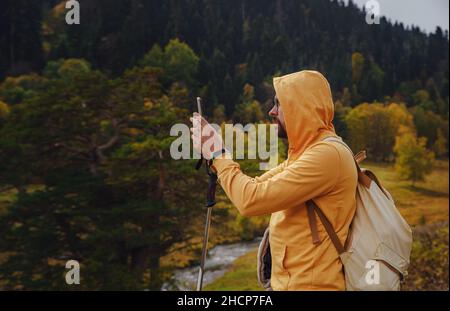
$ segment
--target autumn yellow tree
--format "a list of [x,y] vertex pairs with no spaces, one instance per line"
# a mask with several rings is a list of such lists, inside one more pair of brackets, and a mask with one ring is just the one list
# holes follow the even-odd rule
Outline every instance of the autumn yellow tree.
[[6,118],[6,117],[9,113],[10,109],[9,111],[9,106],[5,103],[1,101],[0,102],[0,120]]
[[435,152],[437,157],[441,157],[445,156],[448,152],[447,147],[447,141],[445,137],[441,128],[440,127],[437,131],[437,138],[433,146],[434,152]]
[[371,104],[365,103],[357,106],[346,114],[345,121],[347,130],[348,140],[352,148],[356,151],[366,149],[369,157],[377,161],[388,161],[392,159],[395,140],[401,125],[414,130],[414,125],[412,116],[403,104],[392,103],[388,105],[380,103],[375,103]]
[[401,126],[399,135],[396,138],[396,143],[394,149],[396,156],[396,171],[400,178],[412,181],[412,186],[418,181],[423,181],[426,175],[430,173],[432,169],[435,156],[433,152],[426,149],[426,137],[417,137],[416,133],[407,127]]

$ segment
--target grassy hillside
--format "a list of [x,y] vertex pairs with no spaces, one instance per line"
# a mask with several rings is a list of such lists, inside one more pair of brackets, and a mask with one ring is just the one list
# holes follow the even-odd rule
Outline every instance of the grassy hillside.
[[[395,173],[394,165],[384,164],[365,163],[363,167],[372,170],[382,182],[383,186],[391,192],[401,213],[413,227],[414,235],[414,241],[409,272],[402,289],[407,290],[448,290],[448,254],[449,247],[448,228],[449,197],[448,188],[449,180],[448,161],[439,161],[430,175],[424,181],[412,186],[410,182],[399,181]],[[226,274],[205,288],[207,290],[261,290],[256,280],[256,249],[237,260]]]
[[377,176],[385,188],[392,194],[401,213],[410,225],[430,223],[441,221],[448,221],[449,217],[449,161],[436,161],[434,170],[426,179],[424,182],[419,182],[413,187],[411,182],[399,180],[396,175],[394,166],[389,164],[376,164],[372,163],[364,164],[361,166],[373,171]]

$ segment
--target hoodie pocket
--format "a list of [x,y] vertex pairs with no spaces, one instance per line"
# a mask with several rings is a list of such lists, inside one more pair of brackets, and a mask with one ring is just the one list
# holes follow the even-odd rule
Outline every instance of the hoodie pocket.
[[288,290],[289,281],[290,279],[290,275],[288,271],[285,266],[286,254],[286,245],[280,244],[271,245],[269,246],[271,247],[272,265],[271,285],[274,290]]

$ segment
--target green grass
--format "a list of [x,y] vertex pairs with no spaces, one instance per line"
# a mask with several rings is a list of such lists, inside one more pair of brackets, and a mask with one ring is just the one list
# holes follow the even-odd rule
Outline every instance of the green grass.
[[211,291],[223,290],[230,291],[247,291],[262,290],[257,283],[256,272],[256,257],[257,251],[253,250],[237,259],[226,274],[209,285],[205,286],[204,290]]
[[409,224],[412,225],[442,221],[448,221],[449,217],[449,194],[448,190],[449,184],[449,161],[437,161],[432,173],[426,177],[425,181],[416,183],[414,187],[410,181],[399,180],[395,172],[394,164],[385,164],[363,163],[362,167],[372,170],[376,175],[384,187],[390,192],[394,199],[398,208]]
[[[374,172],[382,184],[393,196],[398,208],[409,224],[413,226],[418,225],[414,235],[415,240],[411,258],[410,275],[406,280],[403,290],[448,290],[448,229],[449,195],[448,191],[449,179],[449,161],[437,161],[433,171],[423,182],[419,182],[412,186],[411,182],[399,180],[393,164],[363,163],[362,167],[369,169]],[[240,291],[263,290],[257,283],[256,270],[256,261],[257,251],[256,249],[237,259],[226,274],[204,288],[207,290],[233,290]],[[433,235],[428,232],[438,232],[444,234]],[[436,226],[440,227],[439,231],[436,230]]]

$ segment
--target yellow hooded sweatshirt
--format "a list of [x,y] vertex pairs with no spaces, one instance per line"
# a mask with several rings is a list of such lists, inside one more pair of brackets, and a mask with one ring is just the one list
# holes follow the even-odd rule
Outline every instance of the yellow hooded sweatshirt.
[[334,106],[329,84],[322,74],[314,71],[302,71],[274,79],[275,90],[284,114],[289,146],[288,158],[282,164],[258,177],[252,178],[241,172],[239,164],[231,160],[220,157],[214,160],[213,166],[217,173],[219,182],[227,195],[243,216],[253,216],[271,214],[269,238],[272,258],[271,286],[275,290],[345,290],[345,285],[342,267],[338,254],[318,217],[316,215],[321,244],[313,244],[305,202],[312,198],[323,211],[332,224],[342,243],[346,240],[350,224],[355,212],[356,204],[357,172],[352,155],[341,143],[321,141],[326,137],[336,136],[332,122],[334,114]]

